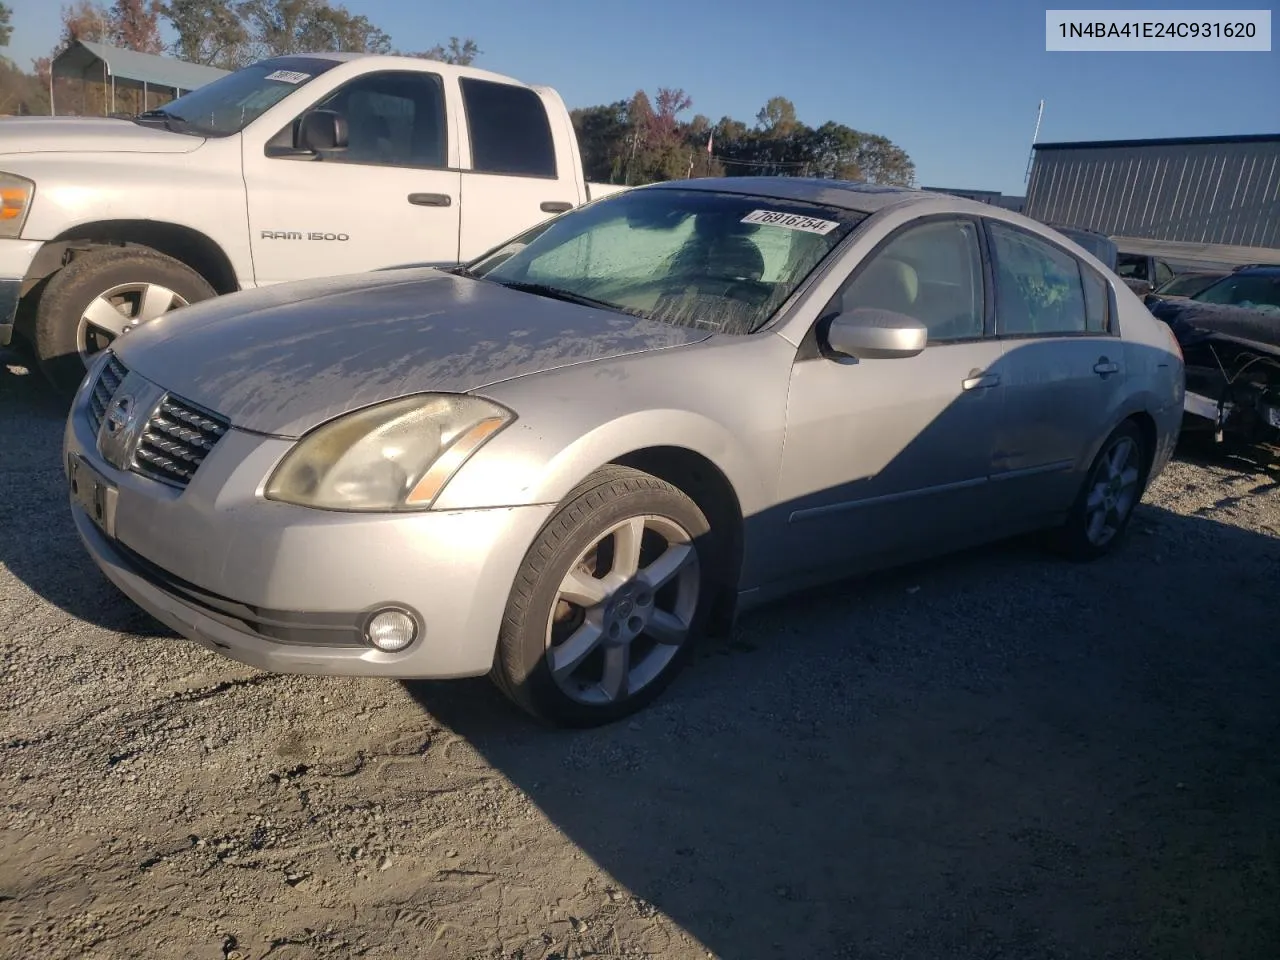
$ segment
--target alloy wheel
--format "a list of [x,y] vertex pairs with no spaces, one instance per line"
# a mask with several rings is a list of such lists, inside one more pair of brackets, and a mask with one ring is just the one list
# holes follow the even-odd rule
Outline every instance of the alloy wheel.
[[178,307],[187,305],[187,300],[172,290],[160,284],[141,282],[114,285],[90,301],[82,312],[77,331],[77,348],[83,361],[88,365],[92,356],[132,329]]
[[1100,459],[1091,478],[1085,509],[1086,536],[1090,544],[1097,547],[1105,546],[1116,536],[1136,504],[1141,473],[1139,466],[1139,447],[1131,437],[1120,436]]
[[607,530],[584,551],[561,580],[548,622],[546,633],[546,659],[552,677],[563,694],[581,705],[599,706],[617,703],[639,692],[663,673],[689,637],[701,589],[697,551],[687,530],[665,516],[649,515],[628,518]]

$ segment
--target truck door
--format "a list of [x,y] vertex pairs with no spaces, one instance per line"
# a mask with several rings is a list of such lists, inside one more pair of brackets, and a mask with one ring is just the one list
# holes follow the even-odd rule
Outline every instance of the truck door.
[[533,88],[467,77],[460,79],[470,157],[462,172],[461,260],[470,260],[544,220],[580,204],[580,169],[572,168],[579,154],[563,131],[555,134],[544,100]]
[[458,256],[460,193],[455,124],[451,122],[445,83],[437,73],[403,70],[368,73],[350,80],[307,109],[333,110],[346,121],[348,146],[304,159],[288,152],[300,116],[271,139],[265,149],[246,140],[244,166],[255,277],[259,284],[348,273],[416,262],[457,262]]

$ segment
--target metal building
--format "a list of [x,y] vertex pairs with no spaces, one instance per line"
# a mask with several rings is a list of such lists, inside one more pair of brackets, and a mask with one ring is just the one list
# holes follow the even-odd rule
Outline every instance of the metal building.
[[1036,145],[1024,212],[1038,220],[1084,226],[1111,235],[1123,250],[1187,259],[1227,262],[1280,261],[1280,134],[1162,139],[1049,143]]
[[76,40],[52,60],[49,83],[51,113],[57,114],[54,79],[67,79],[103,84],[105,94],[103,98],[104,112],[115,112],[117,89],[140,91],[144,110],[150,105],[152,92],[164,95],[167,100],[200,87],[227,74],[225,70],[163,56],[143,53],[95,42]]
[[1016,212],[1021,212],[1025,202],[1025,196],[1010,196],[997,191],[962,188],[955,188],[923,186],[922,190],[961,197],[1001,207]]

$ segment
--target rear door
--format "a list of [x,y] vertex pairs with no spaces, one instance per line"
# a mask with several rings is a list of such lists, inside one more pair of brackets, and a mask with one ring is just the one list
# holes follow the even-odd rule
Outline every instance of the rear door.
[[462,205],[460,255],[463,260],[474,258],[542,221],[581,204],[579,170],[575,167],[578,155],[564,131],[554,124],[543,96],[530,87],[463,76],[460,85],[469,158],[461,174]]
[[996,332],[1004,346],[1001,365],[1006,392],[1005,413],[997,439],[992,480],[1006,519],[1018,526],[1067,508],[1076,494],[1097,446],[1110,430],[1122,402],[1125,378],[1123,346],[1115,329],[1112,290],[1102,276],[1061,247],[1040,236],[1007,223],[988,219],[986,225],[993,262],[996,293]]
[[441,76],[430,71],[377,71],[353,78],[308,108],[337,111],[347,122],[349,146],[312,159],[290,158],[287,148],[301,115],[274,136],[265,149],[247,144],[244,165],[255,276],[259,284],[353,272],[415,262],[458,261],[460,183],[455,126],[450,123],[446,85]]

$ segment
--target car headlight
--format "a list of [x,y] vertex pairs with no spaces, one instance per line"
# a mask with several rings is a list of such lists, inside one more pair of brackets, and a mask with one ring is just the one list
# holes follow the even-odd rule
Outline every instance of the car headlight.
[[20,236],[29,211],[35,188],[35,182],[13,174],[0,173],[0,238],[16,238]]
[[485,442],[516,418],[512,412],[490,401],[466,395],[426,394],[385,402],[347,414],[306,434],[273,471],[265,490],[266,498],[303,506],[340,511],[412,511],[429,509],[452,476]]

